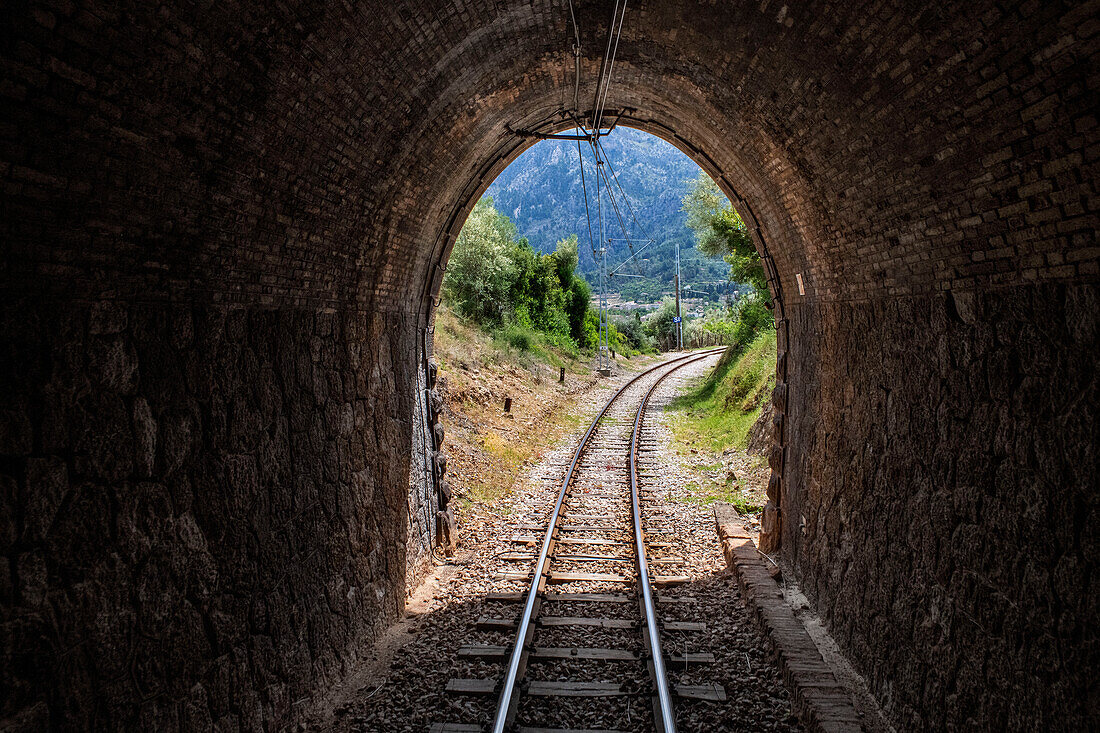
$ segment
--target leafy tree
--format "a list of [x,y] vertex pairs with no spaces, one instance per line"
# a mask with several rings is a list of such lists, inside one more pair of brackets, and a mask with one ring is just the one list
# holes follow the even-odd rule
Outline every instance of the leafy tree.
[[516,228],[508,218],[496,210],[490,197],[485,197],[475,205],[454,246],[443,285],[443,297],[461,315],[500,332],[512,344],[530,343],[530,331],[542,332],[545,341],[567,349],[593,348],[597,345],[598,319],[590,307],[590,287],[576,272],[578,260],[576,235],[560,240],[554,254],[543,255],[533,249],[525,238],[517,236]]
[[584,325],[587,314],[592,311],[590,303],[591,299],[591,293],[588,283],[581,277],[574,273],[572,276],[566,306],[566,313],[570,326],[570,334],[579,346],[588,347],[584,339],[585,329]]
[[688,192],[682,199],[682,210],[688,214],[687,225],[695,232],[698,250],[706,256],[713,258],[722,257],[730,266],[730,280],[750,284],[766,301],[769,296],[763,265],[750,235],[743,221],[713,180],[703,171],[699,175],[689,186]]
[[628,354],[626,346],[632,351],[643,352],[652,352],[655,347],[655,341],[645,331],[639,311],[635,310],[630,315],[621,315],[613,314],[611,322],[617,333],[621,334],[623,341],[621,351]]
[[669,344],[675,333],[674,318],[676,314],[675,300],[669,298],[665,298],[658,309],[645,317],[644,324],[645,332],[660,343]]
[[461,315],[487,325],[498,325],[502,320],[510,288],[516,272],[513,254],[516,233],[514,225],[494,208],[492,198],[484,197],[475,206],[456,240],[443,282],[443,295]]
[[559,280],[563,289],[568,289],[579,261],[578,252],[578,239],[575,233],[566,238],[558,241],[553,256],[557,269]]
[[599,343],[599,317],[596,311],[589,308],[586,312],[583,320],[582,329],[582,340],[577,343],[583,348],[592,349],[597,347]]
[[559,260],[553,255],[541,255],[533,250],[526,239],[516,241],[513,256],[516,272],[509,295],[515,321],[521,325],[548,333],[569,337],[570,331],[568,318],[565,313],[566,294],[562,287],[558,268]]

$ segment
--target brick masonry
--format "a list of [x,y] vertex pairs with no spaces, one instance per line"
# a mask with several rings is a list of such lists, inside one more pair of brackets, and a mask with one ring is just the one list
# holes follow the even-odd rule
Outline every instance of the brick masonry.
[[803,588],[890,714],[906,729],[960,728],[1027,729],[1034,727],[1087,729],[1098,713],[1094,670],[1100,660],[1096,600],[1100,593],[1096,571],[1100,542],[1096,452],[1100,395],[1096,362],[1100,293],[1095,285],[1047,285],[972,294],[964,293],[858,304],[824,304],[796,309],[791,323],[803,349],[791,366],[792,407],[784,505],[784,553],[798,571]]
[[734,571],[744,600],[762,629],[792,697],[794,712],[807,729],[816,733],[845,733],[862,730],[861,721],[847,690],[839,683],[809,635],[788,604],[751,537],[731,505],[718,503],[714,507],[717,533],[728,567]]
[[[251,728],[293,721],[294,704],[337,677],[358,644],[398,612],[406,573],[415,573],[425,545],[405,551],[406,534],[432,493],[415,473],[428,440],[416,400],[431,298],[458,226],[490,179],[531,142],[512,131],[559,128],[570,91],[567,10],[559,0],[524,3],[348,2],[105,3],[92,0],[33,0],[5,6],[0,44],[0,235],[6,389],[0,444],[5,580],[0,581],[5,685],[0,721],[185,725],[195,709]],[[1028,502],[1004,502],[997,467],[1093,465],[1095,397],[1079,371],[1053,374],[1043,394],[1015,383],[1036,354],[1078,370],[1096,350],[1095,332],[1070,326],[1098,279],[1095,6],[1069,2],[876,3],[707,3],[631,2],[608,104],[627,123],[662,135],[688,152],[726,187],[772,259],[788,328],[781,484],[775,487],[785,555],[892,715],[906,723],[948,724],[932,706],[955,704],[980,720],[1026,728],[1022,715],[1096,714],[1095,692],[1081,708],[1079,676],[1047,664],[1081,632],[1073,661],[1095,670],[1096,611],[1086,603],[1096,558],[1082,543],[1096,525],[1091,496],[1070,474],[1027,484]],[[166,610],[128,633],[150,601],[130,575],[158,566],[152,544],[127,545],[133,527],[176,534],[165,551],[219,580],[155,571]],[[1025,633],[996,621],[1006,609],[983,596],[987,569],[1010,567],[1048,592],[1027,597]],[[932,490],[951,500],[951,518],[922,521],[921,547],[954,557],[951,573],[940,578],[894,517]],[[585,81],[596,78],[609,12],[605,2],[577,0]],[[911,419],[884,445],[892,414],[958,398],[978,400],[960,428]],[[906,470],[935,451],[977,458],[979,481],[934,471],[925,488]],[[1024,533],[1047,553],[1003,538],[1013,521],[1005,508],[1073,538]],[[1030,454],[998,461],[1001,424],[1034,438]],[[147,485],[169,492],[146,519],[122,520]],[[943,384],[925,380],[940,349],[967,348]],[[995,422],[993,405],[1030,396],[1052,411],[1020,409]],[[1040,690],[1028,709],[985,678]],[[183,418],[193,433],[185,459],[166,453]],[[176,313],[190,313],[197,342],[178,347]],[[297,510],[301,490],[315,493],[326,514]],[[837,591],[854,567],[861,573],[860,594]],[[349,517],[369,511],[376,522],[364,536]],[[248,605],[275,593],[277,612]],[[878,383],[893,384],[888,405],[877,399]],[[355,541],[379,554],[347,553]]]
[[[288,719],[318,681],[338,679],[370,634],[402,608],[409,425],[399,410],[410,388],[391,361],[409,346],[378,317],[202,307],[103,306],[38,308],[32,319],[23,303],[3,308],[4,346],[0,378],[11,391],[0,421],[5,456],[0,496],[6,571],[0,578],[6,658],[0,676],[6,714],[15,713],[21,727],[90,729],[106,723],[132,729],[262,728],[265,721]],[[377,460],[377,451],[394,457],[387,464]]]

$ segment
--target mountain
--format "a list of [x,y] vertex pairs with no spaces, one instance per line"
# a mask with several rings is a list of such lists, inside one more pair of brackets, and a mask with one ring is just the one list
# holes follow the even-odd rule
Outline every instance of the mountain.
[[[699,176],[700,168],[672,145],[643,131],[619,127],[601,141],[608,164],[604,164],[627,232],[637,252],[651,237],[656,243],[619,271],[644,278],[615,278],[609,290],[651,301],[673,290],[674,244],[679,241],[681,249],[681,273],[686,287],[717,293],[723,293],[728,267],[723,261],[704,259],[694,248],[694,234],[685,226],[686,214],[680,211],[681,200],[691,180]],[[552,252],[558,240],[576,233],[579,239],[580,270],[594,286],[599,278],[589,236],[576,141],[544,140],[530,147],[491,184],[487,192],[497,209],[508,216],[535,249]],[[585,182],[587,186],[593,238],[599,240],[595,162],[587,143],[582,142]],[[623,230],[602,183],[604,238],[624,238]],[[627,241],[609,241],[608,246],[608,267],[612,270],[631,255]],[[630,205],[621,200],[620,185]]]

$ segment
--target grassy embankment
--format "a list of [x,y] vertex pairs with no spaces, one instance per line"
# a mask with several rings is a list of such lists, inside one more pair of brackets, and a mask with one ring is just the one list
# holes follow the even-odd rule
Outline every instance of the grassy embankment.
[[[540,332],[511,325],[490,333],[442,305],[437,312],[435,326],[435,356],[444,384],[446,444],[449,459],[448,474],[460,507],[493,502],[508,493],[529,465],[581,423],[575,395],[595,383],[590,356],[552,344]],[[502,412],[505,397],[513,398],[511,413]],[[559,368],[566,368],[566,384],[558,384]],[[630,364],[630,360],[619,359],[619,364]]]
[[769,330],[758,336],[740,355],[728,350],[711,372],[672,404],[672,426],[676,450],[683,455],[694,454],[698,458],[692,466],[698,473],[700,479],[686,484],[691,493],[690,500],[705,504],[722,501],[734,504],[741,513],[757,513],[765,501],[766,472],[764,458],[745,453],[748,432],[760,415],[773,387],[777,348],[775,330]]

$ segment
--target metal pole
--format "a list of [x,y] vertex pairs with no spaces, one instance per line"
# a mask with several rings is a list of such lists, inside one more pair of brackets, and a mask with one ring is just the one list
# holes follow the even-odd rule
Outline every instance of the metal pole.
[[599,227],[599,240],[601,244],[599,269],[600,275],[600,315],[598,349],[598,369],[602,371],[610,369],[608,354],[609,349],[608,336],[608,322],[606,284],[607,279],[606,272],[606,261],[607,247],[605,243],[602,216],[602,190],[600,180],[599,167],[603,164],[597,147],[592,145],[596,159],[597,171],[597,204]]
[[[609,332],[609,323],[608,298],[605,292],[604,307],[604,347],[605,369],[610,369]],[[604,247],[603,256],[604,274],[605,284],[607,281],[607,247]]]
[[677,347],[678,351],[683,349],[682,329],[683,325],[682,320],[680,282],[680,262],[679,241],[677,238],[675,249],[675,282],[676,292],[675,297],[676,315],[678,320],[675,325]]
[[600,251],[600,322],[599,345],[599,369],[603,370],[607,368],[605,356],[607,352],[607,308],[606,285],[606,247],[602,247]]

